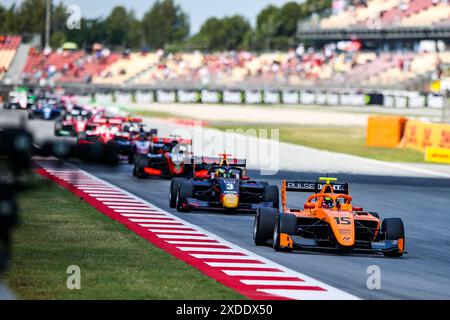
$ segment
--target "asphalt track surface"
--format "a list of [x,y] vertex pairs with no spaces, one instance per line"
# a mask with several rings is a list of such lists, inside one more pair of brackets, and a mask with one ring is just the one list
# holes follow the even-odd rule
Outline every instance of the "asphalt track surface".
[[[438,176],[439,169],[431,173],[414,171],[398,167],[395,174],[380,174],[384,169],[382,164],[367,163],[366,173],[343,171],[336,173],[340,179],[350,182],[350,190],[356,204],[369,211],[378,211],[381,217],[400,217],[404,221],[406,233],[406,249],[409,253],[400,259],[386,258],[378,255],[322,253],[305,252],[279,253],[268,247],[256,247],[252,241],[253,215],[225,214],[207,212],[179,213],[168,207],[169,181],[156,178],[140,180],[131,176],[131,166],[126,164],[110,167],[73,162],[80,168],[152,203],[157,206],[246,249],[285,266],[364,299],[450,299],[450,180],[447,175]],[[303,171],[300,165],[299,172],[281,170],[276,176],[260,176],[259,170],[250,170],[249,175],[253,178],[280,185],[281,179],[315,179],[321,172],[310,169]],[[370,290],[367,286],[368,275],[367,268],[374,265],[381,269],[381,289]],[[28,126],[34,130],[38,129],[40,140],[52,134],[53,122],[34,121]],[[307,194],[288,194],[288,204],[292,207],[302,207]],[[17,122],[17,113],[0,112],[0,127]],[[306,157],[314,157],[316,151],[312,150]],[[329,162],[336,160],[329,154]],[[308,153],[308,149],[301,149],[303,153]]]

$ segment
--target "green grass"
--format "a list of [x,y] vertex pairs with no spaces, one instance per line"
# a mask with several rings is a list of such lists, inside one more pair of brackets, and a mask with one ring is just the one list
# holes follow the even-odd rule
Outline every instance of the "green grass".
[[243,125],[235,124],[209,123],[210,126],[220,130],[235,129],[241,129],[245,130],[251,128],[271,129],[269,128],[279,129],[280,137],[281,141],[305,146],[325,150],[349,154],[373,159],[397,162],[425,162],[423,154],[415,150],[404,148],[379,148],[369,147],[365,145],[365,127],[351,127],[307,126],[282,126],[278,124],[261,126],[257,125],[241,124]]
[[168,112],[156,111],[142,110],[122,109],[129,112],[130,112],[139,116],[153,118],[159,118],[163,119],[170,118],[181,118],[183,117],[172,114]]
[[[242,299],[243,297],[212,279],[134,234],[124,226],[108,218],[89,205],[57,185],[36,178],[41,187],[20,195],[19,202],[22,220],[21,225],[14,234],[14,250],[11,268],[6,277],[7,282],[12,290],[21,298],[28,299]],[[81,290],[69,290],[66,285],[67,277],[66,270],[69,265],[78,265],[81,269]]]

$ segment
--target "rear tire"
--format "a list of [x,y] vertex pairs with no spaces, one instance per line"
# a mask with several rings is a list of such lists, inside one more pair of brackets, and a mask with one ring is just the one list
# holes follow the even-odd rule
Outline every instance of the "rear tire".
[[276,218],[278,214],[278,210],[274,208],[260,208],[257,212],[255,216],[253,230],[253,238],[255,245],[259,246],[266,245],[267,241],[270,240],[273,235],[275,223]]
[[188,206],[184,206],[182,205],[186,203],[186,198],[189,198],[193,196],[194,187],[193,186],[189,181],[184,181],[180,183],[178,190],[176,204],[177,211],[182,212],[188,212],[192,209]]
[[144,170],[145,168],[148,164],[148,160],[145,156],[141,155],[139,155],[135,160],[136,173],[136,177],[140,178],[138,179],[143,179],[147,178],[148,175],[146,174]]
[[280,234],[283,233],[290,235],[295,235],[296,231],[297,218],[294,214],[282,213],[277,216],[277,217],[273,234],[273,248],[277,251],[288,251],[288,252],[292,251],[292,248],[282,248],[280,245]]
[[273,204],[273,208],[279,209],[279,190],[277,186],[273,185],[266,185],[264,188],[264,201],[267,202],[272,202]]
[[[400,218],[385,218],[382,223],[382,231],[385,240],[394,240],[403,239],[405,245],[404,225]],[[400,257],[403,255],[403,251],[395,250],[396,251],[383,252],[384,255],[388,257]]]
[[106,164],[110,165],[114,165],[118,163],[118,157],[120,149],[120,147],[116,142],[112,141],[109,141],[104,147],[104,160]]
[[187,181],[187,179],[183,178],[173,178],[171,181],[169,195],[169,204],[170,208],[176,208],[177,202],[177,195],[180,185],[183,181]]

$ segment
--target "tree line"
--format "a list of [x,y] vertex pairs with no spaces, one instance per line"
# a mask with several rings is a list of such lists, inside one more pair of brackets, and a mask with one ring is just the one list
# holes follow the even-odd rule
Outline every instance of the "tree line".
[[[286,49],[295,43],[298,22],[307,19],[314,13],[322,14],[331,8],[331,0],[307,0],[302,3],[289,2],[280,7],[269,5],[258,14],[256,25],[254,29],[246,18],[240,15],[236,15],[222,18],[213,17],[204,22],[197,34],[190,36],[190,28],[189,17],[182,7],[171,0],[157,0],[144,14],[142,19],[138,19],[134,11],[121,6],[114,7],[106,18],[97,18],[91,19],[81,18],[79,29],[69,29],[66,24],[69,16],[66,5],[61,2],[52,5],[51,36],[50,43],[52,47],[56,48],[68,41],[77,43],[79,47],[86,48],[96,42],[105,44],[113,48],[125,48],[143,50],[152,50],[163,48],[170,50],[177,50],[198,49],[210,51],[233,50],[261,50]],[[24,0],[18,5],[14,4],[8,8],[0,4],[0,34],[40,34],[44,37],[45,30],[46,0]]]

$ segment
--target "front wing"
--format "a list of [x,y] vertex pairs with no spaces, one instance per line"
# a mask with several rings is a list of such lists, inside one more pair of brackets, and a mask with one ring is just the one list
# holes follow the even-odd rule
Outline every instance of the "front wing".
[[[375,253],[392,252],[396,251],[401,250],[400,245],[398,240],[367,241],[363,241],[357,240],[354,246],[350,247],[342,247],[330,242],[328,243],[321,242],[321,244],[314,239],[310,238],[305,238],[301,236],[297,236],[282,234],[286,248],[301,250],[333,251],[349,252],[362,253]],[[403,253],[407,253],[405,250]]]
[[200,210],[211,211],[234,212],[241,212],[256,213],[257,210],[261,208],[274,208],[274,204],[275,203],[271,202],[247,203],[239,203],[238,208],[230,209],[223,207],[221,203],[217,202],[213,202],[201,200],[194,198],[186,198],[184,205],[194,210]]

